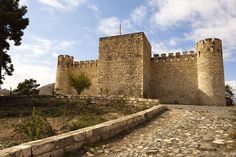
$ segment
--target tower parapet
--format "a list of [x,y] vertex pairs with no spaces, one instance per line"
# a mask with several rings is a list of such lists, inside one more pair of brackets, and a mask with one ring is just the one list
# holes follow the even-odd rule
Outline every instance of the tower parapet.
[[57,70],[56,74],[55,91],[59,94],[64,94],[68,95],[72,93],[72,91],[73,91],[69,85],[68,79],[70,74],[73,67],[74,61],[74,57],[67,55],[59,55],[58,57]]
[[212,105],[225,105],[224,90],[224,72],[223,67],[222,46],[222,42],[220,39],[216,38],[207,38],[209,39],[202,40],[196,43],[197,58],[198,76],[198,87],[200,91],[200,102],[201,104]]
[[74,61],[74,57],[73,56],[65,55],[59,55],[58,58],[58,65],[61,66],[73,66]]

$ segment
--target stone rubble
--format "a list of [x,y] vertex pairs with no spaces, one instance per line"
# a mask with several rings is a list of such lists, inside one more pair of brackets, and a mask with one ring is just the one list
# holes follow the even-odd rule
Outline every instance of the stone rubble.
[[[166,112],[160,117],[126,135],[117,138],[106,142],[106,144],[101,145],[91,148],[88,152],[83,155],[83,157],[89,156],[108,157],[143,157],[147,156],[151,157],[162,156],[166,157],[171,156],[181,157],[185,156],[202,157],[208,156],[211,157],[236,157],[236,139],[230,136],[231,131],[236,131],[236,111],[235,107],[232,111],[220,108],[214,107],[214,110],[210,107],[201,107],[201,110],[193,109],[190,106],[181,108],[171,107],[170,111]],[[234,115],[230,114],[234,111]]]

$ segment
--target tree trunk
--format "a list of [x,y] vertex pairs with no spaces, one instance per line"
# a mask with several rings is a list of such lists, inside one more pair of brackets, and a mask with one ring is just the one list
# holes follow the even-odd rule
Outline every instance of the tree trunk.
[[4,50],[3,45],[3,39],[1,39],[2,35],[1,31],[2,29],[1,27],[0,30],[1,28],[0,33],[0,88],[1,90],[2,80],[3,82],[2,78],[2,74],[3,60],[3,55],[4,51],[2,50]]

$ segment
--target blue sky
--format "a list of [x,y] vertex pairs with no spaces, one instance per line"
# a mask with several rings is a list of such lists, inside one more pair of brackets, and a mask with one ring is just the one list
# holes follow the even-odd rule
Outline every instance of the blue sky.
[[34,78],[42,85],[54,82],[56,75],[56,68],[57,56],[60,54],[66,54],[74,56],[78,60],[92,60],[98,58],[98,43],[99,37],[118,34],[120,22],[122,25],[122,33],[145,32],[152,46],[153,53],[178,52],[194,50],[195,42],[204,38],[215,37],[223,39],[223,50],[224,56],[225,78],[226,82],[236,88],[236,0],[152,0],[33,0],[21,0],[20,4],[28,6],[28,13],[25,15],[30,19],[30,23],[25,32],[21,46],[17,47],[12,46],[9,52],[12,58],[15,68],[13,76],[7,77],[2,87],[5,88],[15,88],[17,84],[25,79]]

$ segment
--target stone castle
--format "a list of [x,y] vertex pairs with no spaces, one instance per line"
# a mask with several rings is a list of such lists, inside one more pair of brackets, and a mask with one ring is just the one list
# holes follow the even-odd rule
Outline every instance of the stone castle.
[[190,51],[190,53],[184,52],[181,54],[178,52],[174,54],[173,53],[165,54],[155,54],[152,58],[151,49],[151,45],[143,32],[99,38],[99,60],[83,61],[74,61],[73,56],[63,55],[58,56],[58,60],[55,89],[59,93],[65,95],[75,95],[76,93],[74,89],[68,85],[68,79],[70,75],[78,74],[81,72],[85,72],[91,80],[92,84],[90,88],[82,93],[83,95],[94,96],[118,96],[142,98],[160,99],[162,103],[196,104],[203,105],[225,105],[224,84],[224,76],[222,50],[222,40],[215,38],[211,38],[200,41],[196,43],[196,52]]

